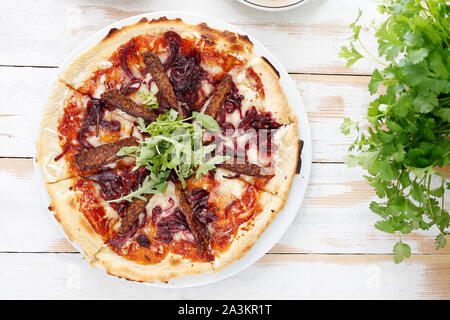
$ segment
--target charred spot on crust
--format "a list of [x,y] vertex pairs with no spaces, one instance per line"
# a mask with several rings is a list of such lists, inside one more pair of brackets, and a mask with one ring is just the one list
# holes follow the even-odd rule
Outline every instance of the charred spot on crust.
[[50,206],[49,204],[48,209],[49,211],[53,211],[54,210],[51,204]]
[[140,23],[144,23],[148,22],[148,19],[145,17],[141,18],[138,22],[138,25]]
[[231,32],[227,30],[224,30],[222,33],[222,34],[228,42],[232,43],[236,43],[238,39],[238,37],[236,33]]
[[238,38],[242,41],[246,43],[251,46],[253,46],[253,44],[247,35],[244,35],[238,34]]
[[198,27],[200,32],[204,35],[204,39],[206,37],[208,40],[214,43],[217,41],[217,38],[215,34],[214,33],[214,29],[210,28],[206,23],[201,23],[196,27]]
[[202,37],[206,44],[210,46],[214,46],[215,44],[216,43],[207,37],[209,36],[204,35],[200,36]]
[[168,21],[167,17],[165,16],[161,16],[163,17],[153,19],[149,22],[151,23],[155,23]]
[[278,71],[271,63],[268,59],[263,56],[261,58],[268,64],[277,75],[278,78],[280,78],[280,75]]
[[183,21],[179,18],[171,19],[169,19],[165,16],[161,16],[163,17],[153,19],[148,23],[155,23],[171,21],[174,22],[179,22]]
[[57,221],[61,224],[62,224],[62,220],[60,218],[57,214],[56,212],[54,215],[54,216]]
[[210,27],[204,22],[197,25],[197,27],[202,35],[202,37],[207,44],[215,45],[222,37],[224,40],[224,42],[230,44],[230,50],[240,52],[244,51],[246,45],[253,46],[253,44],[246,35],[242,35],[237,33],[226,30],[218,30]]
[[244,50],[243,46],[239,43],[237,42],[233,42],[235,43],[232,43],[230,47],[230,51],[235,52],[242,52]]
[[127,281],[134,282],[143,283],[147,281],[140,280],[130,279],[132,278],[127,278],[127,276],[120,276],[115,274],[111,271],[110,271],[105,268],[106,273],[109,275],[114,276],[118,278],[123,279]]
[[301,154],[304,142],[302,140],[298,139],[299,148],[297,161],[296,174],[299,174],[301,169]]
[[70,207],[75,208],[76,208],[76,203],[74,198],[71,198],[69,202]]
[[106,40],[111,37],[116,33],[121,30],[117,28],[112,28],[108,33],[103,39],[104,40]]

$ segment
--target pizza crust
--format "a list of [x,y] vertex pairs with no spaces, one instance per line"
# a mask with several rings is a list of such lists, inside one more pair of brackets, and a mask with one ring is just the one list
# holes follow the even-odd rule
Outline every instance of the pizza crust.
[[219,255],[217,255],[214,261],[214,271],[217,272],[239,260],[250,250],[276,216],[282,209],[285,203],[284,199],[275,196],[266,192],[261,192],[259,202],[262,211],[257,214],[255,218],[240,226],[235,238],[227,251]]
[[63,158],[58,161],[53,160],[64,151],[61,147],[58,130],[60,116],[64,109],[66,101],[71,97],[74,92],[60,81],[56,81],[45,106],[41,123],[39,137],[36,143],[37,155],[37,161],[42,171],[44,178],[47,183],[52,183],[70,177],[68,170],[68,166],[66,162]]
[[298,161],[300,156],[299,151],[299,142],[297,124],[293,123],[289,125],[279,128],[275,134],[274,142],[277,146],[278,150],[274,155],[274,170],[275,176],[266,184],[265,189],[267,191],[286,200],[288,196],[291,188],[292,181],[296,173]]
[[298,119],[292,107],[289,102],[283,89],[280,83],[280,78],[277,70],[272,66],[268,60],[263,57],[258,57],[250,62],[249,65],[260,78],[264,88],[265,96],[264,94],[263,107],[265,112],[271,112],[274,118],[283,124],[298,123]]
[[247,36],[225,30],[223,31],[214,29],[203,23],[196,25],[192,25],[184,22],[180,19],[168,19],[163,17],[158,19],[154,19],[149,22],[145,17],[135,24],[126,26],[119,29],[114,28],[98,43],[83,53],[68,66],[61,74],[58,79],[75,89],[79,89],[91,75],[102,67],[119,47],[133,38],[139,35],[157,33],[163,33],[171,30],[179,33],[181,37],[190,37],[194,36],[199,39],[205,39],[210,45],[220,49],[229,51],[236,55],[249,60],[254,56],[253,51],[253,45]]
[[63,70],[58,79],[74,89],[79,89],[92,74],[96,71],[103,68],[103,65],[109,63],[107,61],[118,48],[121,45],[130,40],[130,37],[126,31],[127,27],[123,27],[122,29],[111,29],[107,36],[98,43],[88,50],[83,53],[70,64],[67,68]]
[[80,245],[86,258],[89,259],[94,256],[101,247],[104,242],[101,236],[95,232],[88,221],[83,215],[80,210],[79,204],[76,200],[75,196],[75,192],[69,189],[74,186],[74,179],[69,179],[54,183],[45,185],[51,199],[50,210],[54,211],[54,216],[56,219],[62,226],[70,240]]
[[201,23],[197,25],[188,24],[180,19],[168,19],[164,17],[163,17],[149,21],[145,18],[141,19],[138,23],[124,27],[126,31],[131,39],[132,38],[143,34],[164,33],[168,31],[173,31],[178,33],[183,38],[190,38],[194,37],[198,39],[204,39],[207,44],[222,50],[226,50],[247,59],[253,55],[253,44],[247,36],[224,30],[218,30],[210,27],[205,23]]
[[108,274],[134,281],[145,282],[166,282],[172,279],[201,273],[214,272],[212,264],[208,262],[193,262],[178,255],[171,253],[161,262],[153,265],[144,265],[126,259],[117,254],[108,247],[104,245],[97,253],[91,264],[98,267],[103,267]]
[[[282,210],[286,200],[266,192],[260,191],[258,202],[261,209],[254,218],[245,224],[241,225],[233,241],[228,250],[221,254],[216,256],[215,260],[211,263],[205,262],[193,262],[179,255],[171,253],[161,262],[153,265],[145,265],[134,262],[119,255],[105,245],[98,251],[91,263],[92,265],[104,268],[108,274],[124,278],[135,281],[146,282],[166,282],[172,279],[202,273],[215,273],[241,259],[253,246],[278,213]],[[220,189],[223,193],[225,197],[232,201],[233,197],[239,199],[247,185],[244,181],[237,179],[226,179],[222,177],[229,172],[222,169],[217,169],[215,176],[220,183]]]

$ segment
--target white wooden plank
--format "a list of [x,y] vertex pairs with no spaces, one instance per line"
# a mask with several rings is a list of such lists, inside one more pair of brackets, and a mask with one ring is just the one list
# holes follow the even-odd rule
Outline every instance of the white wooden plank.
[[362,119],[371,98],[367,88],[370,77],[350,76],[298,75],[290,75],[296,82],[297,87],[301,95],[307,112],[311,130],[313,149],[313,162],[342,162],[343,157],[347,154],[348,147],[353,141],[352,136],[344,136],[340,131],[340,127],[345,117],[349,117],[355,119]]
[[[167,10],[188,11],[215,17],[240,27],[243,31],[255,37],[271,50],[282,62],[290,72],[327,73],[349,73],[364,74],[371,73],[371,63],[362,62],[349,69],[345,68],[345,63],[337,55],[340,48],[351,34],[348,26],[356,17],[358,8],[363,8],[368,22],[375,14],[376,4],[370,0],[360,0],[356,3],[352,0],[314,0],[307,4],[291,11],[273,13],[261,11],[246,7],[234,0],[220,1],[201,0],[181,1],[177,0],[129,1],[116,0],[104,2],[90,0],[62,1],[43,0],[38,2],[25,1],[3,0],[0,5],[0,25],[3,31],[0,35],[1,43],[6,44],[0,52],[0,65],[59,65],[71,50],[95,32],[108,25],[121,19],[141,13]],[[362,37],[367,39],[367,46],[374,50],[374,41],[368,35],[367,25],[362,31]]]
[[106,275],[102,269],[93,268],[77,254],[0,254],[0,282],[5,290],[0,290],[0,299],[68,299],[72,298],[95,299],[203,299],[207,297],[215,299],[342,299],[428,299],[435,298],[450,299],[450,256],[414,256],[406,264],[394,265],[390,256],[337,255],[267,255],[254,265],[232,277],[212,284],[194,288],[174,289],[154,288]]
[[[397,240],[396,236],[390,235],[378,231],[372,226],[378,218],[368,210],[369,201],[374,197],[373,191],[362,178],[362,171],[358,169],[349,169],[341,164],[313,164],[312,173],[305,201],[298,215],[289,229],[282,239],[270,252],[275,253],[364,253],[391,254],[393,246]],[[33,176],[33,165],[31,159],[0,159],[0,202],[2,206],[0,210],[0,252],[77,252],[70,244],[51,215],[45,207]],[[442,254],[450,254],[450,247],[438,251],[434,250],[434,231],[404,236],[403,240],[411,244],[413,253]]]
[[[367,88],[369,78],[356,76],[335,76],[301,75],[292,75],[303,98],[309,119],[313,138],[313,161],[320,162],[341,162],[351,141],[351,138],[343,136],[339,129],[344,117],[349,116],[356,119],[361,118],[370,98]],[[34,142],[40,122],[40,114],[44,103],[46,86],[56,71],[56,69],[41,68],[24,68],[0,67],[0,92],[3,97],[0,102],[0,157],[31,157],[34,153]]]
[[3,97],[0,101],[0,156],[25,157],[30,157],[34,155],[35,142],[37,135],[37,131],[40,125],[41,115],[45,101],[46,88],[49,84],[51,78],[55,73],[57,69],[51,68],[21,68],[0,67],[0,93]]

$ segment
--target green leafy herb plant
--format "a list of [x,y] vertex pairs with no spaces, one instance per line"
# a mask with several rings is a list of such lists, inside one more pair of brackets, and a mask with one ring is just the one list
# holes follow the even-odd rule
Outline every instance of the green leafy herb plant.
[[446,246],[450,217],[445,205],[450,187],[447,177],[450,173],[450,57],[450,20],[448,15],[449,7],[444,0],[387,0],[380,3],[377,9],[387,18],[375,31],[378,44],[378,56],[369,52],[360,39],[361,26],[359,22],[362,12],[350,26],[354,32],[349,45],[342,47],[339,56],[346,59],[349,67],[362,58],[370,59],[381,66],[373,70],[368,90],[375,98],[369,105],[366,120],[356,122],[346,117],[340,129],[345,136],[354,133],[356,137],[345,159],[347,166],[360,166],[369,173],[365,177],[380,199],[370,204],[370,209],[382,219],[374,225],[380,231],[399,234],[400,238],[393,248],[394,261],[398,263],[411,256],[411,247],[402,241],[401,235],[417,230],[437,230],[437,235],[435,239],[436,249]]

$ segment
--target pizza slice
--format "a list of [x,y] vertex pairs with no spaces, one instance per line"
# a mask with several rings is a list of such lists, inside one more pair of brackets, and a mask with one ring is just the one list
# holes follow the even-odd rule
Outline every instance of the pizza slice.
[[120,233],[123,223],[128,223],[125,218],[115,225],[115,232],[110,233],[111,237],[95,256],[92,264],[104,267],[108,273],[118,276],[139,281],[166,281],[171,278],[206,272],[217,272],[242,257],[250,249],[284,204],[282,199],[260,190],[238,179],[228,179],[226,170],[218,169],[199,179],[188,179],[186,189],[180,188],[179,183],[170,182],[165,192],[152,195],[146,203],[141,218],[136,220],[135,227],[127,234]]
[[[57,81],[48,100],[41,123],[41,129],[37,147],[37,160],[42,170],[46,182],[54,182],[71,177],[92,173],[94,169],[99,169],[104,165],[120,165],[128,165],[134,159],[124,159],[124,157],[116,157],[115,153],[122,147],[136,144],[136,139],[141,139],[142,137],[136,127],[137,118],[133,117],[117,108],[106,106],[105,102],[95,99],[69,88],[64,84]],[[94,160],[97,154],[109,158],[109,160],[96,164]],[[90,165],[86,163],[89,159],[94,162]],[[85,160],[83,165],[80,159]]]
[[244,180],[258,188],[285,199],[287,199],[293,178],[296,173],[300,172],[300,156],[302,144],[297,135],[298,129],[296,123],[281,126],[275,129],[270,129],[256,130],[250,129],[241,133],[241,135],[234,138],[226,138],[219,143],[217,149],[231,158],[224,163],[218,166],[230,172],[229,176]]

